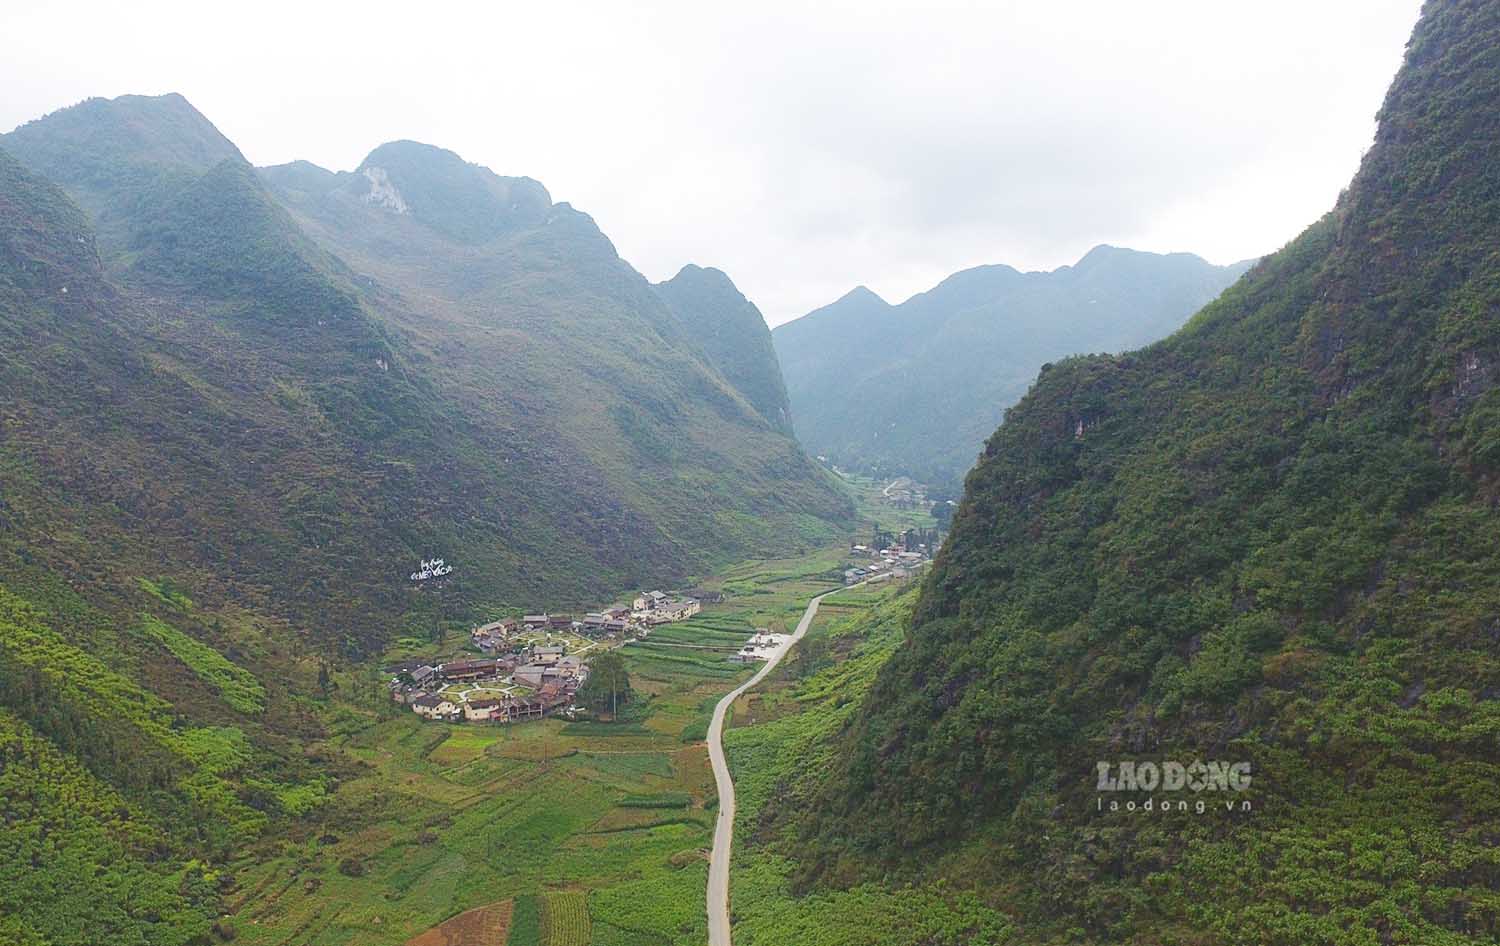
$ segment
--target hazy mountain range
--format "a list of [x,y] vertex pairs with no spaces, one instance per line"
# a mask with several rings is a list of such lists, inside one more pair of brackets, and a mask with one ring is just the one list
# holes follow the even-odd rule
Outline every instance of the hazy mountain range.
[[[73,286],[66,306],[89,312],[138,368],[122,375],[110,403],[172,397],[160,410],[126,412],[102,433],[121,442],[110,449],[53,443],[66,460],[91,455],[90,482],[148,486],[181,504],[185,514],[137,524],[151,541],[179,530],[195,542],[158,549],[164,561],[220,568],[231,559],[243,591],[321,586],[333,572],[376,593],[423,553],[465,562],[467,601],[513,601],[575,575],[579,590],[628,585],[650,574],[687,573],[767,535],[765,524],[837,520],[849,507],[786,435],[785,406],[763,401],[779,381],[771,364],[720,366],[707,351],[737,313],[719,308],[716,292],[747,306],[726,278],[689,299],[664,287],[674,307],[623,261],[588,216],[552,200],[535,180],[501,177],[438,148],[403,141],[377,147],[356,171],[336,174],[302,163],[257,171],[180,96],[87,101],[0,136],[0,146],[84,207],[99,246],[98,289]],[[68,410],[79,398],[58,379],[59,389],[17,386],[13,404],[26,421]],[[40,336],[32,334],[10,353],[19,366],[41,357]],[[74,321],[53,317],[81,351],[95,340]],[[169,443],[201,427],[189,453],[168,464]],[[696,486],[705,476],[726,488],[711,504]],[[210,485],[240,496],[197,502]],[[216,534],[214,562],[194,561]],[[239,519],[207,521],[231,505]]]
[[833,303],[774,329],[773,337],[787,383],[797,433],[808,450],[848,468],[910,475],[952,485],[971,467],[984,440],[1026,390],[1041,364],[1072,354],[1122,351],[1166,336],[1242,274],[1250,262],[1218,267],[1187,253],[1161,255],[1099,245],[1075,264],[1049,272],[1021,272],[1003,265],[977,267],[954,274],[930,290],[894,306],[862,286]]

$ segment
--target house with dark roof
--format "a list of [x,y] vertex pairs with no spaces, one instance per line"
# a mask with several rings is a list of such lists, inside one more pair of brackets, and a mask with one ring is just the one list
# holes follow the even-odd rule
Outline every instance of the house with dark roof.
[[496,675],[497,661],[493,659],[473,659],[452,661],[441,664],[438,670],[443,679],[448,681],[477,679]]
[[514,681],[523,685],[535,688],[542,685],[544,673],[548,669],[545,665],[533,663],[516,667],[513,676]]

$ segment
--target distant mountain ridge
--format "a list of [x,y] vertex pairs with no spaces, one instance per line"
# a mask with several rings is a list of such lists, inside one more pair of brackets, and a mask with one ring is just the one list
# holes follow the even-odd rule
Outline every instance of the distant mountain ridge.
[[788,396],[772,340],[771,332],[758,308],[743,295],[726,274],[719,270],[688,264],[672,279],[653,286],[723,374],[774,428],[792,434],[792,423]]
[[1124,350],[1169,334],[1251,265],[1214,266],[1191,254],[1154,254],[1099,245],[1074,264],[1053,271],[1024,273],[1003,264],[977,267],[954,274],[930,290],[894,306],[864,287],[773,331],[800,437],[809,450],[847,467],[912,475],[953,484],[972,463],[985,437],[1025,391],[1040,364],[1072,354]]

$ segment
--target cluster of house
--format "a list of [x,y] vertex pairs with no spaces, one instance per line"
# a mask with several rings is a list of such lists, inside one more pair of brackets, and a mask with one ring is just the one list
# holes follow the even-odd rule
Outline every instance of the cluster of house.
[[892,547],[877,550],[865,545],[853,545],[850,550],[851,558],[862,559],[869,558],[869,562],[856,565],[844,571],[844,581],[847,586],[863,582],[874,583],[907,577],[911,569],[925,561],[929,556],[925,546],[915,551]]
[[[393,701],[410,705],[415,713],[430,719],[509,722],[536,719],[571,706],[577,690],[588,677],[589,667],[577,657],[567,655],[563,647],[536,647],[526,650],[522,654],[441,662],[407,661],[385,668],[392,676],[388,685]],[[457,683],[484,684],[488,681],[501,686],[516,684],[530,689],[529,695],[500,697],[482,696],[471,698],[446,696],[443,689]]]
[[500,620],[475,628],[471,633],[471,643],[484,653],[497,653],[513,648],[512,640],[518,633],[553,632],[568,631],[581,636],[616,640],[630,635],[645,636],[651,627],[686,619],[700,612],[702,605],[698,598],[689,596],[670,596],[658,590],[643,593],[635,598],[630,608],[618,607],[587,613],[578,618],[572,616],[543,613],[527,614],[522,617]]
[[[699,599],[688,596],[669,596],[658,590],[638,595],[631,608],[615,607],[577,617],[536,613],[492,622],[471,630],[470,642],[486,657],[442,662],[411,660],[385,668],[392,675],[388,685],[393,700],[410,706],[415,713],[431,719],[482,721],[514,721],[540,718],[557,710],[570,710],[577,690],[588,677],[589,667],[580,657],[568,655],[564,646],[543,646],[534,638],[520,637],[545,632],[571,632],[579,636],[612,639],[630,636],[645,637],[653,626],[686,619],[702,610]],[[460,683],[478,684],[475,698],[449,695],[448,687]],[[526,688],[528,695],[493,697],[494,689]],[[423,570],[435,572],[445,566],[441,560],[423,561]]]
[[455,700],[437,693],[425,693],[411,703],[414,712],[429,719],[456,721],[462,720],[469,721],[516,722],[542,718],[569,702],[558,693],[544,694],[540,692],[530,697],[483,698]]
[[685,596],[674,598],[658,590],[644,593],[633,600],[631,618],[649,626],[659,625],[688,619],[701,611],[701,602],[696,598]]

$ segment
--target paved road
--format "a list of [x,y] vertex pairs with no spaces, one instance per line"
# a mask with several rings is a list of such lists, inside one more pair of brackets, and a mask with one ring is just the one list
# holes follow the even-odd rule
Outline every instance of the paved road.
[[708,745],[719,801],[707,890],[707,910],[709,933],[709,946],[732,946],[728,905],[730,860],[735,811],[735,792],[723,751],[722,736],[726,713],[735,700],[762,680],[808,630],[823,598],[845,589],[837,588],[812,598],[790,639],[780,647],[754,676],[724,697],[715,707],[708,732]]

